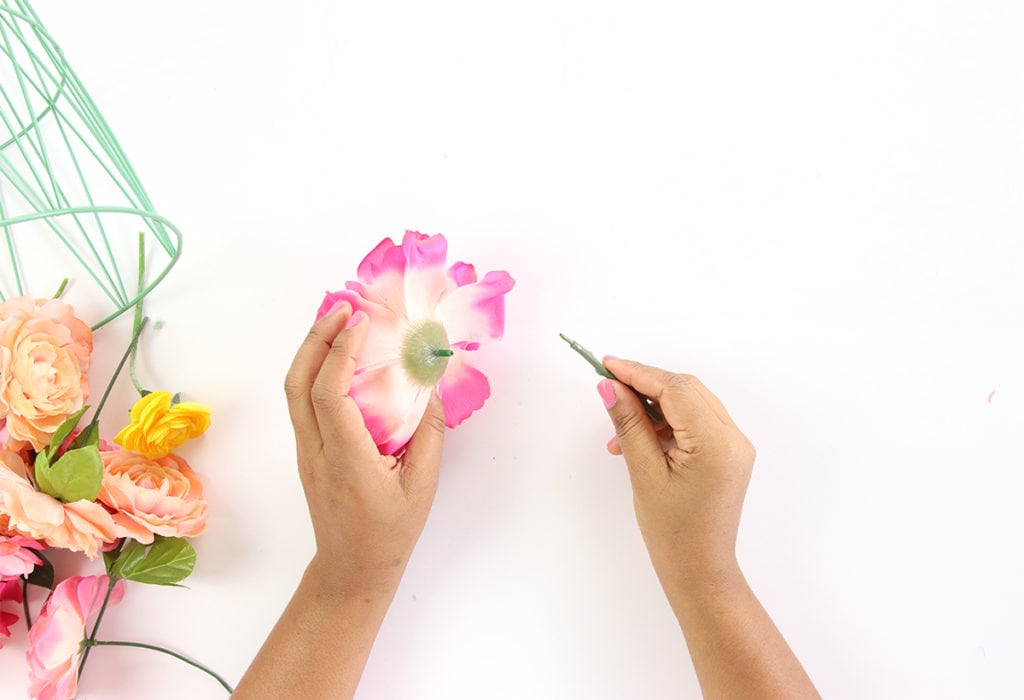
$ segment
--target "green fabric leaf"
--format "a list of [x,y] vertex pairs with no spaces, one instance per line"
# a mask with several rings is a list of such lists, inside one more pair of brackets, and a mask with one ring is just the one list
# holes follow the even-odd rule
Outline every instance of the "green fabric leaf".
[[120,548],[115,548],[115,549],[104,551],[102,555],[106,571],[108,575],[112,575],[114,565],[120,554],[121,550]]
[[182,538],[170,538],[156,537],[153,544],[148,548],[134,540],[128,540],[112,569],[112,575],[117,577],[148,584],[167,585],[174,584],[185,579],[191,574],[195,564],[196,554],[190,543]]
[[49,479],[50,467],[49,457],[45,449],[37,454],[34,464],[34,477],[37,489],[57,499],[57,491],[55,487]]
[[65,502],[71,502],[79,500],[95,500],[99,493],[102,484],[103,464],[97,446],[87,446],[77,449],[68,451],[47,470],[44,470],[45,478],[51,490],[47,490],[39,479],[37,471],[37,480],[42,490]]
[[56,452],[64,441],[73,431],[76,427],[83,414],[88,410],[89,406],[85,406],[72,415],[59,426],[52,437],[48,450],[51,458],[56,454]]

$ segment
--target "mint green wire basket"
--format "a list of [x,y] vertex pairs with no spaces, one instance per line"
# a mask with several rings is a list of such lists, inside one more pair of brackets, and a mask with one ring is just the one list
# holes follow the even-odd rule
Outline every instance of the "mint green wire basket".
[[[181,231],[156,211],[138,177],[103,116],[28,2],[0,0],[0,203],[0,261],[0,301],[17,296],[52,297],[64,278],[72,279],[75,299],[88,299],[86,306],[100,318],[92,324],[95,331],[135,306],[161,282],[181,256]],[[143,241],[149,241],[146,261],[139,251]]]

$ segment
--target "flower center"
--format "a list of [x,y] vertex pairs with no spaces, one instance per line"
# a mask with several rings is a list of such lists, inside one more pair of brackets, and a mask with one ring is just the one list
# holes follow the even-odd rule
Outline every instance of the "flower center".
[[410,327],[403,339],[401,349],[402,364],[409,378],[413,383],[428,388],[435,387],[447,368],[448,360],[454,353],[450,348],[446,331],[439,321],[432,319],[426,319]]

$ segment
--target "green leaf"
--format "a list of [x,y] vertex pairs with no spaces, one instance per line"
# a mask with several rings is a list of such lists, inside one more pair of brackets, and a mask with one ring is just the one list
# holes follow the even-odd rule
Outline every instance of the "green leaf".
[[26,577],[27,583],[52,590],[54,586],[55,575],[53,566],[40,552],[35,552],[42,561],[42,564],[36,565],[32,572]]
[[47,451],[44,450],[37,453],[34,465],[34,476],[37,488],[41,491],[55,498],[58,498],[56,486],[51,481],[49,477],[51,468]]
[[170,538],[156,537],[153,544],[148,548],[134,540],[128,541],[112,568],[112,576],[149,584],[166,585],[175,584],[185,579],[191,574],[195,564],[196,554],[190,543],[182,538]]
[[174,394],[170,402],[170,406],[173,407],[181,402],[181,396],[180,392]]
[[84,407],[72,415],[59,426],[53,435],[48,449],[51,459],[56,453],[56,452],[67,437],[73,432],[82,416],[88,410],[89,406],[82,406]]
[[98,425],[90,422],[69,445],[68,451],[88,446],[98,446],[99,440],[99,434]]
[[154,392],[150,391],[152,390],[143,389],[140,393],[140,398],[143,398],[148,395]]
[[37,480],[42,490],[65,502],[71,502],[79,500],[95,500],[99,493],[102,484],[103,464],[97,446],[88,446],[68,451],[47,470],[44,470],[44,478],[51,490],[47,489],[39,479],[37,471]]
[[108,575],[112,575],[114,565],[121,551],[120,547],[103,552],[103,558],[106,571]]

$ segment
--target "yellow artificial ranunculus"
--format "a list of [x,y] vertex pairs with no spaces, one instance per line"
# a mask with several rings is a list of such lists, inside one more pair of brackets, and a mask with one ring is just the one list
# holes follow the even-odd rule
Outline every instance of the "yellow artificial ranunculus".
[[130,414],[131,422],[114,437],[114,443],[151,459],[157,459],[165,456],[178,446],[206,431],[210,423],[210,409],[202,404],[184,401],[171,406],[172,396],[169,392],[157,391],[142,397],[132,408]]

